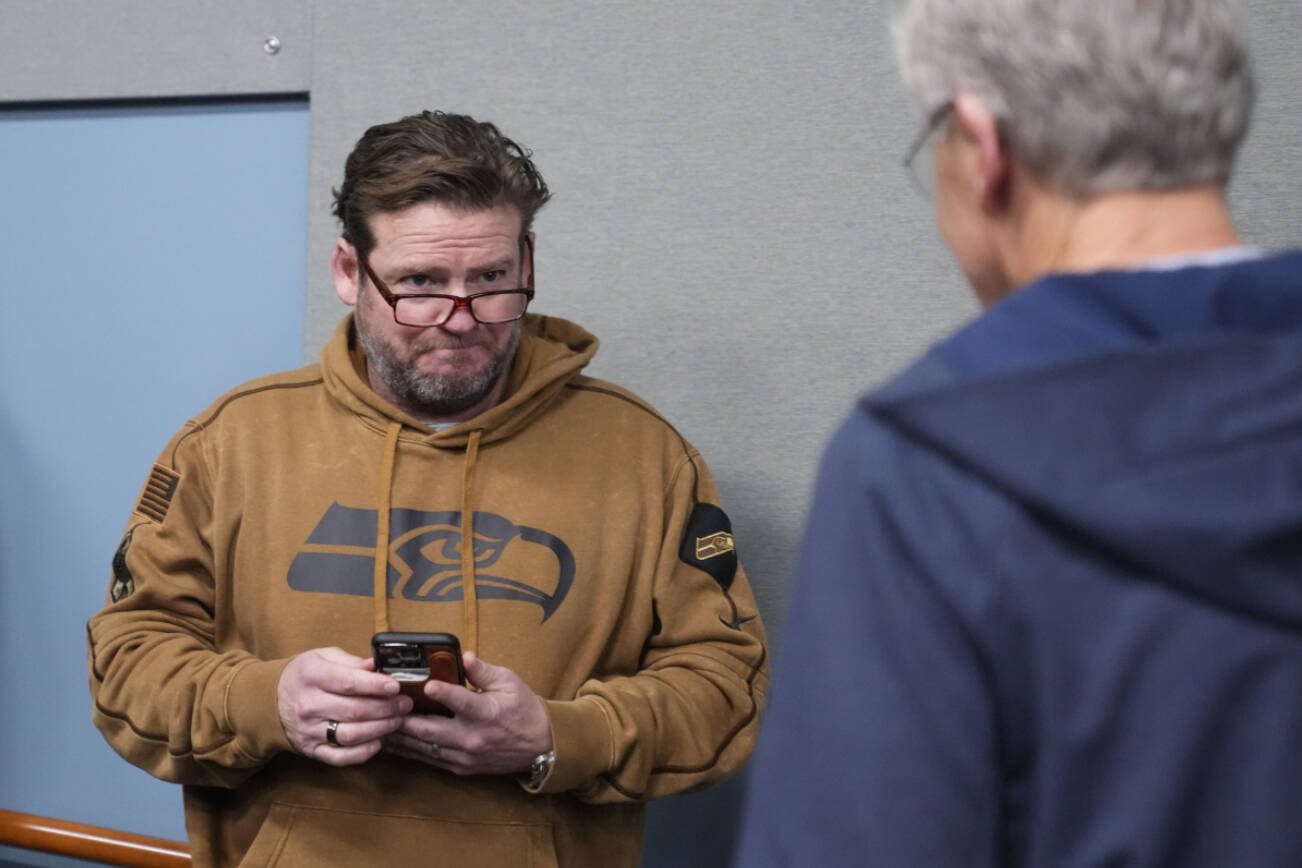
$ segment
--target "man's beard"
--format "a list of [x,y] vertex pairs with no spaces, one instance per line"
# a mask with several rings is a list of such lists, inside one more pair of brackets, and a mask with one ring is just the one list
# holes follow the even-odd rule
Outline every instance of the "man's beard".
[[492,345],[463,341],[451,334],[437,333],[436,338],[426,341],[419,340],[400,349],[368,329],[360,305],[355,317],[358,340],[367,360],[369,372],[387,387],[401,408],[419,417],[442,418],[462,413],[484,400],[508,373],[516,353],[523,329],[523,320],[511,323],[508,340],[501,353],[493,352],[491,360],[479,368],[440,374],[424,373],[416,369],[414,361],[422,354],[436,347],[449,348],[472,343],[494,349]]

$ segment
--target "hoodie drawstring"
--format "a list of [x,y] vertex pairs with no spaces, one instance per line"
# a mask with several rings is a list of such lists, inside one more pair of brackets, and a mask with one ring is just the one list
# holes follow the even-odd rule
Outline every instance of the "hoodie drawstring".
[[460,637],[463,650],[478,651],[477,641],[478,623],[475,557],[475,537],[472,500],[473,478],[482,432],[477,429],[470,433],[466,449],[461,502],[461,569],[464,617],[464,635]]
[[375,633],[389,632],[388,608],[389,604],[388,583],[390,532],[390,517],[393,480],[398,438],[402,425],[397,422],[391,422],[387,429],[380,473],[377,500],[377,530],[373,574],[374,622]]

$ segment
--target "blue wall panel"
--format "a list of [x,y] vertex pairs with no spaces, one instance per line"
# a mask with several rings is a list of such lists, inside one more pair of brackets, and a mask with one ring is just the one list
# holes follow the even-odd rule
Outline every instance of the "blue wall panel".
[[85,669],[85,621],[105,601],[110,561],[137,493],[158,451],[175,429],[226,389],[253,376],[302,364],[309,119],[306,100],[162,107],[0,111],[0,807],[183,839],[179,787],[155,781],[114,755],[91,726]]

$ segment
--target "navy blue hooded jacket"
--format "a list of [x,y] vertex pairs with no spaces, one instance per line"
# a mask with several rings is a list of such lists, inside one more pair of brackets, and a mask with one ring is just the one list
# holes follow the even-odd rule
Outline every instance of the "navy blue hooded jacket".
[[738,865],[925,866],[1302,866],[1302,253],[1217,267],[1048,277],[1013,295],[934,349],[899,379],[862,400],[825,455],[799,564],[768,715],[752,770]]

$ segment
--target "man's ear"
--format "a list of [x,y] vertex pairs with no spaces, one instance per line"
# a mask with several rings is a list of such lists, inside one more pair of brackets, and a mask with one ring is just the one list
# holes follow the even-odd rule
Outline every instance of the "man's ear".
[[978,201],[984,211],[1001,211],[1008,204],[1012,169],[1007,143],[1001,138],[997,118],[979,97],[967,92],[959,92],[952,101],[955,121],[963,138],[975,152],[972,180],[977,184]]
[[331,259],[332,274],[337,296],[345,305],[352,306],[357,303],[360,290],[360,267],[355,248],[341,237],[336,242]]

